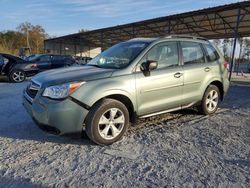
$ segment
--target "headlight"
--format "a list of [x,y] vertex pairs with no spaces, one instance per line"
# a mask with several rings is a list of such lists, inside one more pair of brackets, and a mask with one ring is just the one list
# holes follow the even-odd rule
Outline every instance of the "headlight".
[[68,97],[71,94],[76,91],[79,87],[85,83],[86,82],[78,82],[74,83],[70,83],[59,85],[51,86],[46,88],[43,93],[43,96],[48,97],[54,99],[60,99]]

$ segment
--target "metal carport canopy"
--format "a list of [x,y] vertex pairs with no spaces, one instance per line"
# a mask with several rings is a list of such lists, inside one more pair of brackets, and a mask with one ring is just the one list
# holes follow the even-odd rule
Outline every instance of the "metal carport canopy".
[[[210,39],[230,38],[250,36],[250,1],[246,1],[220,6],[194,11],[162,17],[121,25],[79,33],[64,36],[45,40],[45,47],[47,43],[52,43],[73,44],[78,45],[82,44],[101,47],[104,49],[112,45],[121,41],[125,41],[137,37],[157,37],[175,34],[188,34],[201,36]],[[239,21],[237,29],[237,19]]]

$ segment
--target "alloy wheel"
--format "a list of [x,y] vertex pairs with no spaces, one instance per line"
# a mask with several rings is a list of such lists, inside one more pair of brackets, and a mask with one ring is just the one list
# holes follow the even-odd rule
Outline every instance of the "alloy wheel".
[[23,72],[21,71],[15,71],[14,73],[13,71],[12,77],[15,82],[22,82],[25,78],[25,76]]
[[113,108],[109,109],[103,113],[99,120],[98,127],[98,131],[101,137],[106,140],[110,140],[115,138],[122,132],[125,122],[125,117],[123,113],[120,109],[116,108]]
[[206,100],[206,104],[207,110],[211,112],[215,110],[218,104],[219,98],[218,92],[215,90],[211,90],[208,94]]

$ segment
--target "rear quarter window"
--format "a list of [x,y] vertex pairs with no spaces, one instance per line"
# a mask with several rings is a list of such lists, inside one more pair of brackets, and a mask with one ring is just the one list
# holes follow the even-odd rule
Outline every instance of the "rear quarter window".
[[215,48],[210,44],[204,44],[204,47],[207,53],[206,57],[208,62],[213,62],[219,59],[219,55]]

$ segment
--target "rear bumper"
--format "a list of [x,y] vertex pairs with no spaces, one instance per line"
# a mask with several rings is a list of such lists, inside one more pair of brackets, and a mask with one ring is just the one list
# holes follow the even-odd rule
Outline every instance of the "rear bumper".
[[36,99],[32,102],[29,101],[24,94],[23,99],[23,104],[28,113],[32,118],[39,128],[49,133],[63,135],[63,134],[76,133],[82,132],[83,128],[83,123],[88,113],[88,111],[77,104],[70,100],[66,99],[62,101],[56,101],[48,99]]

